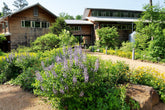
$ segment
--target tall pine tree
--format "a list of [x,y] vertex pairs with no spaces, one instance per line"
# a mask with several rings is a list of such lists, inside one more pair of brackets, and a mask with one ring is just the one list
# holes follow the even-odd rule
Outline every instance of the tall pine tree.
[[26,6],[28,6],[28,2],[25,0],[15,0],[13,4],[13,7],[14,5],[17,9],[14,10],[20,10],[24,8]]
[[12,13],[12,11],[4,1],[3,3],[4,7],[2,8],[3,14],[3,16],[6,16]]

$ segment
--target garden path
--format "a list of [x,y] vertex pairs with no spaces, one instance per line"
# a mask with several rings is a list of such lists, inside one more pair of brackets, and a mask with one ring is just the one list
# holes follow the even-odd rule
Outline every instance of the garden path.
[[0,85],[0,110],[51,110],[51,109],[50,105],[44,103],[40,98],[35,96],[31,93],[23,91],[19,86],[4,85]]
[[147,62],[143,62],[139,60],[134,60],[126,58],[124,58],[112,55],[107,55],[103,53],[95,52],[90,52],[86,51],[87,54],[90,54],[94,56],[97,56],[104,60],[110,60],[114,62],[119,61],[123,61],[127,64],[129,64],[130,68],[133,69],[134,69],[140,66],[145,66],[146,68],[146,66],[154,68],[160,72],[161,73],[165,73],[165,65],[152,63]]
[[[134,69],[140,66],[146,66],[154,68],[160,72],[163,73],[165,73],[165,65],[151,63],[147,62],[143,62],[138,60],[134,60],[120,57],[112,55],[107,55],[102,53],[96,52],[90,52],[87,50],[83,50],[86,52],[84,53],[90,54],[94,56],[100,57],[101,59],[106,60],[110,60],[114,62],[119,61],[123,61],[130,66],[131,69]],[[153,109],[154,110],[165,110],[165,103],[161,103],[161,101],[159,104],[154,106]]]

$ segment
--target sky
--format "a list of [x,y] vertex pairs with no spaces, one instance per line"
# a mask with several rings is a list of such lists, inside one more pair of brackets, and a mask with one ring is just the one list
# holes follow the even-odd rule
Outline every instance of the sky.
[[[26,1],[30,4],[28,5],[32,5],[36,3],[39,3],[53,13],[58,16],[60,14],[58,13],[64,12],[69,14],[70,15],[74,16],[79,15],[83,15],[84,9],[87,8],[102,8],[119,9],[123,9],[138,10],[142,10],[144,5],[149,4],[149,1],[151,0],[28,0]],[[12,5],[15,0],[0,0],[0,10],[2,13],[3,2],[5,2],[8,6],[8,7],[13,10],[16,8]],[[158,4],[159,5],[165,7],[164,0],[152,0],[154,5]]]

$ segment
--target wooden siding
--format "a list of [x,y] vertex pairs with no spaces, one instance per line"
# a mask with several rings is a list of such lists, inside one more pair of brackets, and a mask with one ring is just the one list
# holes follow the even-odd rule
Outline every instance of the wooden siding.
[[81,28],[81,30],[77,31],[71,31],[73,35],[77,36],[78,35],[91,35],[91,31],[92,25],[70,25],[71,29],[73,26],[80,26]]
[[39,28],[23,27],[21,25],[21,21],[23,20],[40,21],[45,21],[50,23],[50,24],[54,22],[56,18],[53,16],[49,14],[45,11],[42,9],[38,7],[38,16],[34,16],[33,13],[33,9],[35,7],[33,7],[31,8],[30,8],[19,13],[15,14],[9,18],[9,27],[11,35],[11,49],[16,49],[18,45],[29,45],[31,41],[33,41],[38,37],[47,33],[48,33],[49,29],[47,28]]

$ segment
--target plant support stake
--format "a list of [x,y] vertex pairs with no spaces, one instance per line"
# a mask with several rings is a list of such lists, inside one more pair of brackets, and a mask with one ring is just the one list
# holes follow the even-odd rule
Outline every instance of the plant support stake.
[[132,60],[136,59],[135,58],[135,48],[133,48],[132,53]]

